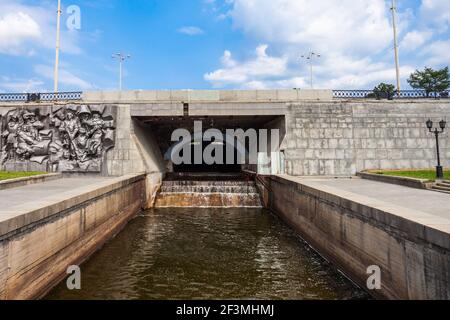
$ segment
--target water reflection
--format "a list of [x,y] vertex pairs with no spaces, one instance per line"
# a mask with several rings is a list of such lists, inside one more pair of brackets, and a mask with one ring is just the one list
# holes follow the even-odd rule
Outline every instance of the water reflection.
[[134,220],[114,239],[82,266],[82,291],[68,291],[63,282],[48,295],[47,299],[241,299],[245,298],[260,299],[358,299],[367,298],[366,294],[356,287],[322,259],[276,217],[261,209],[157,209],[146,212]]

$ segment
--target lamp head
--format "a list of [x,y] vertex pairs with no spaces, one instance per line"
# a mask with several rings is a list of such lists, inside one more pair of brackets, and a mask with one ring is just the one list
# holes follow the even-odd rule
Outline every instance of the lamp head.
[[426,123],[428,129],[431,130],[432,130],[433,126],[433,122],[430,118]]
[[446,126],[446,124],[447,124],[445,120],[441,120],[439,124],[441,129],[444,130],[445,130]]

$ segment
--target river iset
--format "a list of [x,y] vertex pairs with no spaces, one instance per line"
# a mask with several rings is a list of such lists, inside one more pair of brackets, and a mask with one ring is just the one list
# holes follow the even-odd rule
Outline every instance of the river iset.
[[68,291],[65,280],[49,293],[46,299],[130,299],[134,300],[151,299],[284,299],[368,299],[367,293],[357,287],[314,251],[287,226],[280,219],[263,209],[250,209],[246,208],[232,209],[221,208],[201,209],[180,208],[176,209],[155,209],[144,212],[128,224],[126,228],[81,266],[81,290]]

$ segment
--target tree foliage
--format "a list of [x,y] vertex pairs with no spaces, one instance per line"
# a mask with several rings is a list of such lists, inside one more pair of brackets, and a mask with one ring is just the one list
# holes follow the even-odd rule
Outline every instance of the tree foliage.
[[378,84],[373,90],[373,93],[368,95],[368,98],[385,99],[392,99],[394,95],[395,91],[395,86],[391,84],[383,83]]
[[447,90],[450,86],[450,79],[449,68],[447,67],[439,70],[435,70],[431,68],[427,67],[422,71],[417,70],[409,77],[408,82],[412,88],[417,89],[424,89],[428,98],[432,92],[437,97],[442,93]]

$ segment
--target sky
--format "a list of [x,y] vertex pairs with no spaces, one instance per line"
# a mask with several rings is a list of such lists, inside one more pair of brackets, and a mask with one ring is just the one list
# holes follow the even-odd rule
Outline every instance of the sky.
[[[303,56],[312,50],[322,56],[313,60],[315,88],[338,89],[370,89],[380,82],[395,83],[394,47],[392,26],[391,1],[382,0],[140,0],[62,0],[60,71],[60,91],[116,90],[118,86],[119,70],[118,63],[111,54],[121,52],[132,56],[124,65],[124,90],[195,89],[257,89],[310,88],[309,65]],[[48,92],[53,90],[53,69],[55,57],[56,22],[57,0],[0,0],[0,92]],[[409,89],[406,79],[414,70],[426,67],[440,68],[450,65],[450,0],[398,0],[398,29],[402,88]]]

